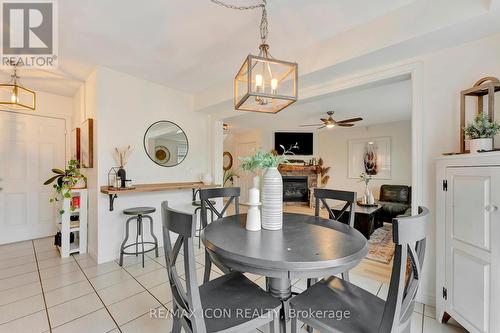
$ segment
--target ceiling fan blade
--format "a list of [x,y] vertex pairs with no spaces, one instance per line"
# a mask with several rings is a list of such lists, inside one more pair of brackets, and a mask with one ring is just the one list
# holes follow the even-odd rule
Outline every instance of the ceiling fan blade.
[[360,117],[356,117],[358,118],[354,118],[338,121],[335,122],[338,124],[347,123],[360,121],[364,119]]
[[327,120],[329,119],[321,118],[319,119],[323,122],[329,121]]
[[318,130],[326,127],[326,125],[324,125],[322,126],[316,129],[318,129]]
[[347,124],[341,123],[337,123],[336,126],[345,127],[352,127],[355,125],[353,124]]
[[305,127],[316,126],[320,126],[324,124],[311,124],[309,125],[300,125],[300,127]]

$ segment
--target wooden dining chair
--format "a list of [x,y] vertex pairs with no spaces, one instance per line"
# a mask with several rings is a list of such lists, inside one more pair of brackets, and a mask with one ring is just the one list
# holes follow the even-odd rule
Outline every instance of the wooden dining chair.
[[[181,212],[169,208],[167,202],[163,202],[161,207],[164,247],[166,263],[173,301],[173,322],[172,333],[180,333],[182,328],[187,332],[199,333],[214,332],[241,332],[252,331],[265,325],[269,324],[271,333],[279,332],[279,318],[281,303],[278,299],[271,296],[239,272],[234,272],[217,278],[198,287],[195,263],[193,238],[196,231],[196,220],[195,215]],[[185,288],[175,266],[182,247],[183,254],[185,277]],[[177,236],[174,244],[172,244],[171,233]]]
[[[201,189],[199,193],[201,202],[201,228],[204,229],[208,224],[208,219],[207,210],[211,211],[218,219],[224,217],[230,205],[234,203],[234,211],[237,216],[239,213],[239,207],[240,187],[227,187],[225,188],[219,188]],[[204,282],[209,282],[212,263],[210,257],[206,249],[205,250],[205,265]],[[216,199],[219,198],[227,198],[227,201],[221,210],[218,210],[216,206],[213,203],[212,199]],[[218,267],[226,272],[228,271],[223,267]]]
[[[396,245],[392,272],[387,300],[385,301],[370,293],[342,279],[332,277],[320,281],[290,301],[290,315],[292,319],[292,333],[296,333],[298,319],[322,332],[337,332],[392,333],[409,333],[411,329],[411,320],[415,304],[415,299],[421,278],[421,273],[425,252],[429,213],[425,207],[419,207],[419,215],[397,218],[393,219],[393,240]],[[327,318],[316,316],[297,317],[293,315],[302,311],[310,313],[332,311],[338,315]],[[338,318],[340,308],[343,318]],[[349,315],[345,315],[347,310]]]
[[[320,216],[320,211],[321,205],[328,211],[329,219],[339,221],[348,221],[349,226],[354,227],[354,223],[356,206],[356,200],[357,194],[356,192],[319,188],[314,188],[315,204],[315,216]],[[342,209],[337,213],[334,212],[327,201],[328,200],[334,200],[344,202]],[[307,279],[307,287],[308,287],[317,282],[317,279]],[[342,278],[349,281],[349,272],[342,272]],[[344,214],[348,214],[348,219],[342,219]]]

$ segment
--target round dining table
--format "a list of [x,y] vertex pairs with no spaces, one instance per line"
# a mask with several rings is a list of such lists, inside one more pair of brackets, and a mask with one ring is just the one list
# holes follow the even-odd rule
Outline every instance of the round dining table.
[[202,240],[212,261],[219,266],[235,271],[246,272],[266,276],[268,283],[268,292],[283,301],[287,301],[291,296],[291,280],[301,278],[320,278],[345,272],[356,266],[366,256],[368,249],[366,238],[358,231],[348,225],[336,221],[314,216],[290,213],[283,213],[283,229],[274,231],[269,230],[249,231],[245,230],[246,214],[233,215],[219,219],[209,224],[202,233]]

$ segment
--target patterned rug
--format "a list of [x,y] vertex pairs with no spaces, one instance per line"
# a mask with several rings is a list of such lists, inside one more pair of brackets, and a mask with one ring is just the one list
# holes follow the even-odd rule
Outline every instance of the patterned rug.
[[394,254],[395,249],[395,245],[392,239],[392,224],[384,223],[384,226],[375,230],[368,241],[369,245],[369,250],[368,254],[366,258],[374,261],[383,263],[387,264],[391,261]]

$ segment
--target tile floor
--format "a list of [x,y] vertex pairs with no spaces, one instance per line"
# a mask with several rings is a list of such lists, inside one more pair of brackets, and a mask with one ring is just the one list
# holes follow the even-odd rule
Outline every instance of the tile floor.
[[[163,254],[160,250],[160,257],[147,256],[144,269],[137,257],[126,257],[123,268],[115,262],[110,262],[99,265],[88,255],[75,255],[65,259],[60,258],[59,254],[52,244],[53,238],[35,240],[0,246],[0,333],[49,332],[96,333],[115,332],[169,332],[171,327],[171,319],[151,319],[149,315],[150,309],[171,309],[172,301]],[[457,325],[441,325],[435,319],[435,308],[418,304],[412,319],[412,333],[467,332]],[[351,272],[351,281],[384,299],[387,294],[388,285]],[[201,281],[203,273],[204,251],[196,248],[198,280]],[[248,274],[248,277],[263,287],[265,283],[264,277]],[[294,281],[293,290],[299,292],[304,289],[305,281]],[[220,270],[213,269],[213,278],[221,274]]]

